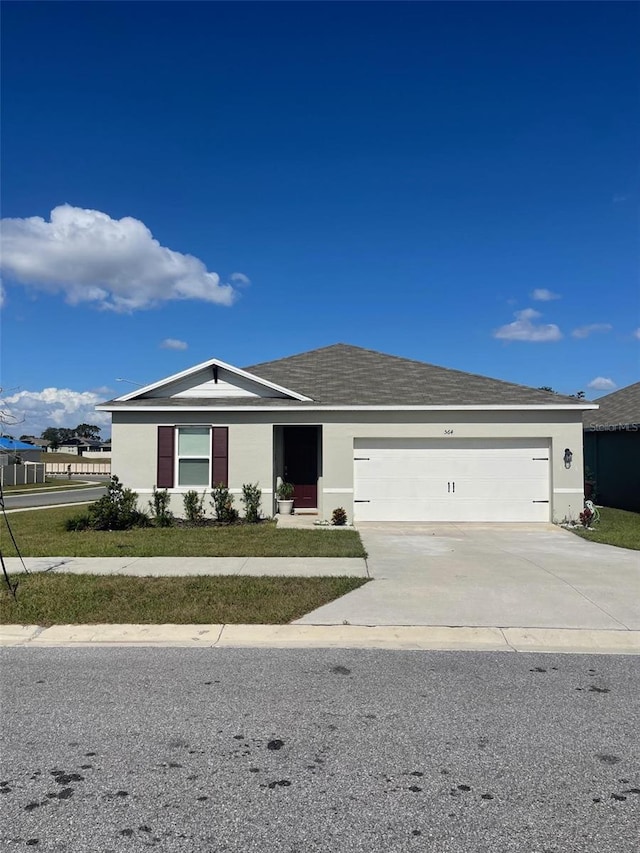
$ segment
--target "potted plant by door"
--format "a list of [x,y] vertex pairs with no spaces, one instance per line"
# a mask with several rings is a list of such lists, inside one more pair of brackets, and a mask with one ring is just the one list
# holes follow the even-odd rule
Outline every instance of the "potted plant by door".
[[278,507],[278,513],[283,515],[288,514],[292,514],[293,506],[293,501],[294,485],[283,481],[278,485],[276,490]]

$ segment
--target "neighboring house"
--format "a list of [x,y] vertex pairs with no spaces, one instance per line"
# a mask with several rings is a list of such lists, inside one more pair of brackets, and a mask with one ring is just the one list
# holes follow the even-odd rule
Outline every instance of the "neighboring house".
[[603,505],[640,512],[640,381],[598,399],[599,410],[584,412],[585,480],[594,482],[596,502]]
[[58,446],[54,452],[61,453],[76,454],[80,457],[84,452],[100,450],[102,447],[102,441],[76,437],[62,442]]
[[40,462],[41,457],[41,453],[40,449],[22,441],[17,440],[2,436],[0,439],[0,453],[7,454],[8,460],[8,464],[12,464],[17,461],[28,462]]
[[258,483],[262,489],[264,514],[275,513],[275,490],[280,478],[295,484],[295,510],[330,518],[334,508],[345,507],[350,519],[357,521],[471,521],[542,522],[578,516],[583,504],[582,411],[597,407],[586,401],[343,344],[339,344],[241,369],[214,359],[98,406],[98,410],[112,412],[112,471],[146,503],[154,485],[171,491],[173,512],[183,515],[182,494],[189,489],[205,490],[221,482],[229,486],[238,507],[243,483]]
[[109,455],[111,454],[111,439],[98,442],[97,446],[91,448],[83,451],[82,454],[83,458],[90,457],[97,457]]
[[32,436],[28,436],[28,439],[25,439],[26,443],[33,446],[37,448],[43,452],[47,452],[50,448],[51,442],[43,439]]

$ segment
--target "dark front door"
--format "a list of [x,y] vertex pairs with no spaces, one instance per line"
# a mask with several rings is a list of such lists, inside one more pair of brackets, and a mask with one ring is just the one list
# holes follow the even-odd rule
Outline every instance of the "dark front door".
[[294,484],[294,509],[317,508],[318,452],[318,427],[284,427],[284,480]]

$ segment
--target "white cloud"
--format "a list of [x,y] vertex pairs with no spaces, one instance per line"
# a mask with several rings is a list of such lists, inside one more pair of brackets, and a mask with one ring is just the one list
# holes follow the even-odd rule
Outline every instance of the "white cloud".
[[538,324],[533,321],[542,316],[539,311],[529,308],[514,313],[516,320],[497,329],[494,333],[495,338],[503,340],[525,341],[530,342],[545,342],[556,341],[562,339],[562,334],[558,326],[554,324]]
[[37,437],[49,426],[73,428],[80,423],[91,423],[102,427],[101,437],[109,437],[111,417],[109,413],[95,411],[94,407],[105,400],[105,396],[91,391],[80,392],[69,389],[60,389],[51,387],[38,391],[19,391],[5,396],[0,402],[0,408],[9,415],[7,431],[13,434],[31,434]]
[[599,376],[595,378],[590,382],[588,383],[588,387],[595,390],[604,391],[611,391],[617,388],[617,384],[613,380],[609,378]]
[[178,350],[185,350],[189,347],[187,343],[178,339],[166,338],[161,342],[160,347],[165,349]]
[[102,308],[122,312],[149,308],[165,301],[191,299],[225,305],[233,304],[237,292],[231,284],[223,284],[216,272],[208,272],[203,262],[194,256],[183,254],[161,245],[141,221],[128,216],[116,221],[101,211],[82,209],[66,204],[53,208],[49,222],[40,217],[3,219],[1,240],[2,265],[6,275],[37,290],[65,294],[67,302],[73,305],[87,302],[96,304]]
[[640,327],[633,332],[633,336],[637,339],[640,340]]
[[576,328],[571,333],[573,337],[581,339],[586,338],[590,335],[596,333],[605,333],[612,330],[612,325],[607,323],[596,323],[594,324],[590,324]]
[[235,272],[229,277],[231,282],[237,285],[242,286],[247,286],[251,284],[249,277],[248,277],[242,273]]
[[538,301],[549,301],[559,299],[561,298],[561,296],[545,288],[538,288],[534,289],[530,295],[533,300]]

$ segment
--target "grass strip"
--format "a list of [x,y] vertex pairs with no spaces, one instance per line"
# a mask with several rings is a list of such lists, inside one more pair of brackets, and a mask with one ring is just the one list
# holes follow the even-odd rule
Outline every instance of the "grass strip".
[[595,524],[592,531],[582,528],[574,528],[573,532],[585,539],[599,543],[636,550],[640,550],[640,513],[632,512],[613,508],[599,507],[600,521]]
[[[4,486],[3,491],[5,495],[9,495],[25,493],[35,493],[61,490],[79,490],[91,488],[96,488],[96,483],[87,483],[83,481],[75,481],[47,479],[45,483],[27,484],[12,486]],[[97,483],[98,486],[103,484]]]
[[0,623],[5,624],[35,624],[47,627],[56,624],[98,624],[102,623],[165,624],[200,624],[223,623],[250,624],[285,624],[363,585],[367,579],[343,577],[298,578],[229,576],[189,577],[137,577],[34,573],[20,576],[16,602],[5,588],[0,593]]
[[40,462],[49,463],[67,463],[69,462],[78,464],[91,465],[97,463],[110,463],[111,459],[110,454],[91,456],[80,456],[77,454],[62,452],[53,452],[50,451],[41,453]]
[[[11,527],[23,556],[105,557],[109,556],[152,557],[158,556],[195,557],[232,556],[299,557],[365,557],[366,553],[357,531],[309,529],[278,529],[275,522],[224,527],[186,528],[182,527],[137,529],[126,531],[94,531],[68,532],[64,530],[64,520],[86,511],[84,507],[62,507],[56,509],[14,513],[9,516]],[[7,541],[4,557],[16,556],[12,544]],[[3,541],[8,540],[2,527],[5,522],[0,522],[0,529]]]

